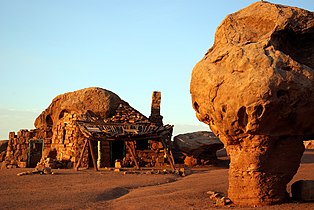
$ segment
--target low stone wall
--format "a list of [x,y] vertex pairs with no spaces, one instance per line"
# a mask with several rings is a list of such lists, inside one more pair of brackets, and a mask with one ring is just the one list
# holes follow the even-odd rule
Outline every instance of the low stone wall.
[[28,156],[29,150],[29,141],[32,140],[43,140],[43,155],[46,151],[47,154],[50,148],[51,142],[49,137],[51,136],[51,133],[48,129],[48,131],[37,129],[30,130],[22,129],[24,130],[20,130],[17,134],[14,132],[10,132],[9,135],[9,139],[6,154],[5,160],[3,161],[2,168],[27,167]]

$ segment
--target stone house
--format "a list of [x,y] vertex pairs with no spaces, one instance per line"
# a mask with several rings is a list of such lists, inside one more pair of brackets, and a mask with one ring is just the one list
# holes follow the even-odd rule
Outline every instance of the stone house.
[[174,169],[174,164],[170,147],[169,148],[173,125],[163,125],[160,113],[160,92],[154,92],[153,95],[151,116],[148,118],[139,112],[112,92],[101,88],[88,88],[63,94],[56,97],[52,102],[48,108],[39,115],[35,122],[36,129],[28,130],[21,130],[17,133],[13,132],[9,132],[9,140],[5,160],[2,165],[3,168],[20,167],[35,167],[40,160],[46,159],[58,161],[58,167],[71,168],[88,167],[92,166],[96,169],[103,167],[111,167],[115,166],[115,162],[119,161],[122,167],[162,167],[169,164]]

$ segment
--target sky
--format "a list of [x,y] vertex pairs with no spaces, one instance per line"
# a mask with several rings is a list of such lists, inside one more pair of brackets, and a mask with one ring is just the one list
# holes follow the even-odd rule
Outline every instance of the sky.
[[[146,116],[150,115],[151,96],[153,91],[161,91],[162,95],[161,112],[164,118],[164,124],[174,124],[174,135],[181,133],[199,130],[209,130],[208,126],[198,121],[192,108],[189,89],[191,74],[193,67],[213,44],[215,31],[226,15],[233,13],[256,2],[252,0],[222,0],[218,1],[202,0],[95,0],[0,0],[0,139],[7,139],[10,131],[18,131],[22,129],[33,129],[35,118],[48,107],[54,97],[60,94],[88,87],[100,87],[114,92]],[[270,2],[300,7],[312,11],[314,11],[314,0],[275,0]]]

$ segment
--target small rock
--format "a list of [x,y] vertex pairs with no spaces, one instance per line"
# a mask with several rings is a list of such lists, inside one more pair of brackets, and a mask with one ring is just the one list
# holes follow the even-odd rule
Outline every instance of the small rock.
[[49,167],[45,167],[43,170],[44,174],[51,174],[52,172],[51,168]]
[[225,197],[220,193],[212,191],[208,191],[207,194],[208,194],[210,199],[213,201],[216,206],[223,206],[232,204],[231,200],[229,198]]

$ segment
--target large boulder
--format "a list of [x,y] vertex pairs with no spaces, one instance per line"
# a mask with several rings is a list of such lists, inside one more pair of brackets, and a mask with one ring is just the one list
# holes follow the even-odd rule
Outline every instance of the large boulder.
[[[212,132],[204,131],[200,131],[196,132],[183,134],[180,134],[174,137],[173,148],[176,154],[182,153],[184,158],[187,165],[192,166],[199,164],[209,164],[213,163],[217,160],[216,151],[223,148],[223,144]],[[176,159],[180,159],[180,156],[176,156]]]
[[87,115],[90,116],[96,116],[100,118],[107,118],[112,116],[115,112],[120,103],[126,103],[119,98],[116,94],[108,90],[103,89],[95,87],[90,87],[92,88],[87,88],[68,93],[62,94],[54,98],[52,102],[47,109],[40,114],[35,121],[34,125],[37,128],[53,127],[55,122],[62,118],[65,112],[69,113],[74,112],[79,118]]
[[235,204],[244,205],[266,205],[284,201],[288,196],[285,187],[297,171],[304,149],[303,140],[313,138],[314,132],[314,109],[312,105],[314,101],[314,18],[313,12],[297,8],[263,2],[257,2],[237,12],[226,17],[216,31],[214,44],[208,51],[200,62],[194,67],[190,87],[193,107],[199,120],[209,125],[211,129],[219,138],[223,142],[231,160],[229,174],[229,197]]

